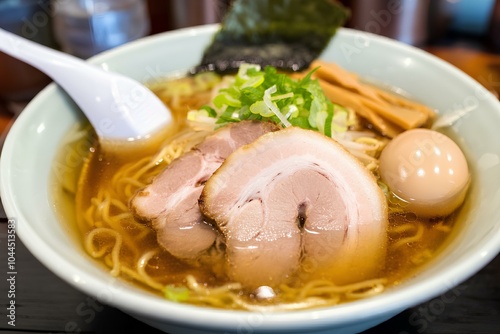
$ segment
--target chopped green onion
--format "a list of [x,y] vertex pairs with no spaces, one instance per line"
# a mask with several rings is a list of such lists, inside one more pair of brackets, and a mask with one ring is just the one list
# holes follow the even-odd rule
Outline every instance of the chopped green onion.
[[274,114],[270,108],[269,110],[269,108],[264,101],[258,101],[256,102],[250,106],[250,110],[253,114],[257,114],[262,116],[263,117],[270,117]]
[[188,300],[190,293],[189,289],[185,287],[180,287],[173,285],[166,285],[163,291],[165,298],[175,302],[182,302]]
[[294,96],[293,92],[290,92],[290,93],[279,95],[275,96],[277,95],[271,97],[272,102],[273,101],[280,100],[287,98],[292,98]]
[[291,126],[291,124],[284,116],[281,112],[279,108],[272,102],[271,98],[271,94],[275,94],[277,90],[276,85],[275,85],[265,90],[263,100],[265,104],[274,114],[281,122],[283,126],[287,127]]
[[[332,136],[332,132],[346,131],[347,127],[340,125],[345,123],[345,115],[337,118],[333,110],[343,111],[344,109],[335,105],[326,97],[321,88],[318,81],[311,78],[313,70],[300,80],[295,80],[283,73],[278,73],[276,68],[267,65],[262,71],[260,65],[250,64],[242,64],[238,72],[232,79],[227,87],[220,90],[211,103],[212,107],[206,106],[197,111],[189,111],[188,120],[204,121],[208,123],[222,125],[231,122],[237,122],[243,120],[257,120],[270,121],[281,124],[285,127],[294,126],[316,130],[328,136]],[[214,121],[207,120],[211,117]]]

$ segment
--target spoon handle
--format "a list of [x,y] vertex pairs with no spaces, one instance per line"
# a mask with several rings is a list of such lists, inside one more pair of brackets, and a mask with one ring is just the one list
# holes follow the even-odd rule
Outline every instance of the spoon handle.
[[71,71],[76,71],[80,73],[82,67],[91,73],[87,75],[99,75],[101,70],[93,66],[76,57],[60,52],[23,38],[2,29],[0,29],[0,51],[35,67],[48,75],[55,81],[62,86],[68,91],[72,92],[72,86],[77,85],[81,86],[81,82],[72,78]]
[[100,139],[121,140],[128,141],[147,138],[171,122],[171,114],[167,107],[148,89],[141,84],[132,79],[117,73],[108,72],[97,66],[65,53],[41,45],[0,29],[0,51],[29,64],[37,68],[48,75],[63,88],[83,111],[95,129]]

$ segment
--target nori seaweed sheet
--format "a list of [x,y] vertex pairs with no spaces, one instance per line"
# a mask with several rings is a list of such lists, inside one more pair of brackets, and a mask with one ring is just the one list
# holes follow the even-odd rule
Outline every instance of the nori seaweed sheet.
[[332,0],[235,0],[221,24],[221,28],[215,35],[211,45],[206,49],[200,64],[192,70],[192,74],[209,70],[221,73],[234,73],[242,62],[253,63],[263,66],[270,65],[282,70],[293,71],[299,71],[308,67],[312,61],[318,57],[335,33],[338,27],[342,26],[350,15],[350,11],[336,1]]

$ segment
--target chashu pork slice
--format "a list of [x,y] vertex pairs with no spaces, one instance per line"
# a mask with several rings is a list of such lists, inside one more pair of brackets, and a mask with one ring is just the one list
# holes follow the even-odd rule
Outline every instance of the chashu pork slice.
[[249,287],[268,286],[277,286],[301,268],[317,278],[328,278],[339,284],[344,284],[374,277],[383,264],[386,246],[387,208],[386,200],[374,177],[362,164],[335,141],[314,131],[292,127],[278,132],[266,134],[254,142],[235,151],[206,183],[200,199],[200,207],[204,215],[222,232],[226,245],[226,266],[229,277]]
[[151,225],[157,233],[158,243],[166,250],[176,257],[182,259],[193,259],[212,246],[218,234],[211,225],[205,223],[197,203],[205,182],[230,154],[241,146],[251,143],[263,134],[281,129],[276,125],[268,122],[242,121],[219,129],[190,151],[175,160],[153,180],[151,184],[138,191],[131,200],[129,204],[131,210],[137,219]]

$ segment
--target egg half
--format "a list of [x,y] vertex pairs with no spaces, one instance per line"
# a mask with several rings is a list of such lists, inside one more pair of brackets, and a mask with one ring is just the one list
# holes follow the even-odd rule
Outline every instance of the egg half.
[[380,156],[380,175],[383,181],[395,195],[405,203],[407,210],[424,217],[447,216],[455,210],[463,203],[470,180],[470,175],[467,161],[463,153],[456,143],[444,134],[433,130],[425,129],[411,129],[397,136],[385,147]]

